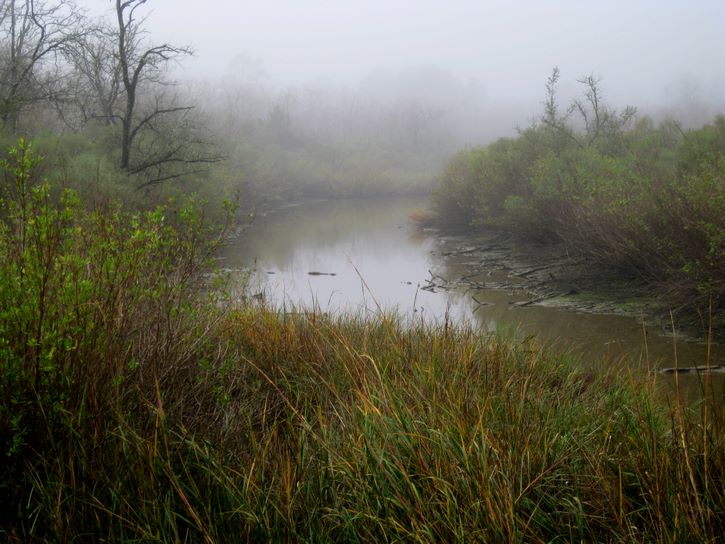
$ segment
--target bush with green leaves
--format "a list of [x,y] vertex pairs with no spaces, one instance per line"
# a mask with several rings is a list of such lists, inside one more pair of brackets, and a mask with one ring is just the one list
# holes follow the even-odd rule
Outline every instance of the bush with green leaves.
[[[72,190],[52,191],[49,184],[33,177],[40,162],[31,145],[21,140],[2,162],[2,198],[0,202],[0,451],[0,501],[24,509],[29,503],[9,501],[14,495],[25,496],[12,486],[23,485],[13,474],[27,474],[33,459],[66,459],[82,443],[77,459],[101,465],[108,431],[126,418],[139,422],[148,420],[148,411],[157,401],[159,388],[183,396],[183,382],[210,372],[199,367],[193,354],[204,349],[208,328],[198,327],[198,320],[217,311],[211,302],[204,302],[200,294],[209,249],[207,233],[194,202],[175,211],[159,208],[143,213],[127,213],[113,203],[88,210]],[[214,400],[214,378],[203,387]]]
[[[512,139],[502,139],[487,146],[463,150],[450,159],[433,195],[433,207],[443,222],[458,220],[473,227],[502,227],[525,238],[564,243],[571,254],[582,254],[601,269],[641,278],[660,288],[669,305],[718,314],[725,304],[725,213],[725,117],[717,117],[712,124],[684,133],[673,120],[656,124],[647,118],[636,119],[631,107],[619,113],[604,106],[596,80],[589,78],[580,81],[587,85],[584,100],[575,100],[564,115],[559,114],[552,91],[558,77],[557,71],[547,85],[546,111],[539,122]],[[580,115],[579,124],[572,121],[572,114]]]

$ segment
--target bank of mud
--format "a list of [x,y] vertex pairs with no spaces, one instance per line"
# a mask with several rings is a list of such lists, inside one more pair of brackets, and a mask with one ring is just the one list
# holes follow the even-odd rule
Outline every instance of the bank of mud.
[[[639,319],[642,323],[660,330],[663,335],[676,334],[678,338],[704,341],[709,336],[711,323],[715,340],[722,342],[724,331],[716,316],[697,316],[682,308],[669,307],[656,288],[641,278],[626,277],[598,266],[584,256],[570,254],[563,244],[539,244],[527,242],[498,230],[490,229],[473,234],[434,229],[425,229],[437,238],[436,252],[446,264],[443,271],[431,271],[425,290],[456,289],[474,293],[478,291],[494,289],[525,295],[525,300],[511,301],[512,307],[540,306],[561,308],[577,312],[629,316]],[[485,305],[486,301],[474,297],[474,303]]]

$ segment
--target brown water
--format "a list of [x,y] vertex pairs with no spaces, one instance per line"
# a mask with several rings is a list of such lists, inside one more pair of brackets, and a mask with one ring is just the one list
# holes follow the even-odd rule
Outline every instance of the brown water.
[[[356,312],[375,317],[381,311],[395,310],[407,319],[420,319],[440,323],[447,319],[470,323],[484,331],[509,330],[521,337],[534,335],[543,343],[550,343],[584,355],[585,359],[599,363],[627,358],[634,368],[660,368],[675,366],[675,352],[680,366],[705,365],[707,345],[665,335],[664,331],[644,325],[634,316],[590,314],[567,309],[536,306],[516,307],[511,304],[531,297],[518,289],[452,290],[424,290],[432,276],[456,276],[479,271],[480,264],[467,262],[465,256],[442,256],[444,241],[435,233],[419,233],[408,220],[408,214],[416,208],[426,208],[426,199],[420,196],[382,199],[312,202],[282,209],[256,218],[253,223],[222,250],[223,267],[239,271],[251,292],[260,294],[272,305],[288,310],[313,307],[320,311],[333,313]],[[711,346],[713,364],[725,364],[721,347]],[[686,387],[697,387],[697,375],[686,374],[679,377]],[[507,272],[480,270],[482,274],[490,273],[493,278]]]

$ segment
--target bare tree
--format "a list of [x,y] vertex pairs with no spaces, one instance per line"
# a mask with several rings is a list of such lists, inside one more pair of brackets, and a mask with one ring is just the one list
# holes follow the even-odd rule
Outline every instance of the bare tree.
[[171,85],[164,77],[169,64],[184,56],[192,54],[190,49],[169,44],[149,45],[145,43],[144,18],[138,16],[138,11],[149,0],[115,0],[115,10],[117,25],[115,33],[116,51],[123,103],[116,114],[107,113],[110,120],[117,119],[121,130],[119,167],[131,174],[141,175],[139,186],[148,186],[188,174],[193,165],[215,162],[220,158],[206,153],[206,142],[198,133],[198,127],[193,121],[191,113],[193,106],[180,105],[174,94],[169,92]]
[[[636,108],[628,106],[620,112],[606,105],[600,86],[601,79],[591,74],[577,80],[584,88],[583,97],[572,100],[565,113],[560,115],[556,95],[556,90],[560,76],[559,69],[555,67],[546,84],[546,97],[544,103],[544,113],[540,119],[541,123],[557,135],[560,146],[565,146],[567,140],[580,148],[597,147],[605,153],[612,153],[627,126],[635,117],[637,112]],[[581,123],[572,122],[572,117],[576,113]]]
[[60,66],[66,52],[83,33],[82,26],[83,16],[71,0],[59,0],[55,2],[45,2],[41,0],[0,0],[0,118],[5,126],[16,132],[21,111],[32,103],[57,99],[63,94],[62,83],[66,75]]
[[545,124],[551,127],[556,127],[559,123],[559,109],[556,97],[556,91],[559,79],[560,79],[560,71],[558,67],[554,67],[551,76],[547,79],[546,86],[546,98],[544,103],[545,111],[542,119]]
[[636,108],[629,106],[619,112],[605,105],[600,86],[601,79],[591,74],[576,80],[584,86],[584,98],[574,100],[570,106],[570,112],[577,111],[584,124],[587,146],[593,145],[597,139],[603,136],[615,136],[622,132],[625,127],[636,115]]
[[120,64],[117,59],[115,29],[99,22],[70,48],[68,55],[74,70],[74,104],[80,115],[80,125],[93,121],[103,125],[114,125],[120,121],[120,105],[123,90]]

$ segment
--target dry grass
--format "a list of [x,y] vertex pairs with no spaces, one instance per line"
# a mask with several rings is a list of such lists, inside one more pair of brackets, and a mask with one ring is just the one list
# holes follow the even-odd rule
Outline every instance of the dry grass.
[[91,442],[88,432],[62,438],[63,445],[26,458],[23,471],[12,478],[25,504],[2,527],[26,538],[54,541],[84,534],[115,540],[274,541],[518,541],[717,542],[723,532],[723,405],[711,402],[705,419],[679,404],[668,409],[659,399],[653,379],[632,377],[621,369],[596,374],[578,369],[576,362],[548,352],[531,341],[523,345],[451,327],[403,329],[392,316],[378,322],[301,313],[289,316],[254,307],[228,313],[207,330],[206,340],[182,360],[167,360],[163,380],[156,378],[154,394],[125,391],[124,412],[108,414]]

